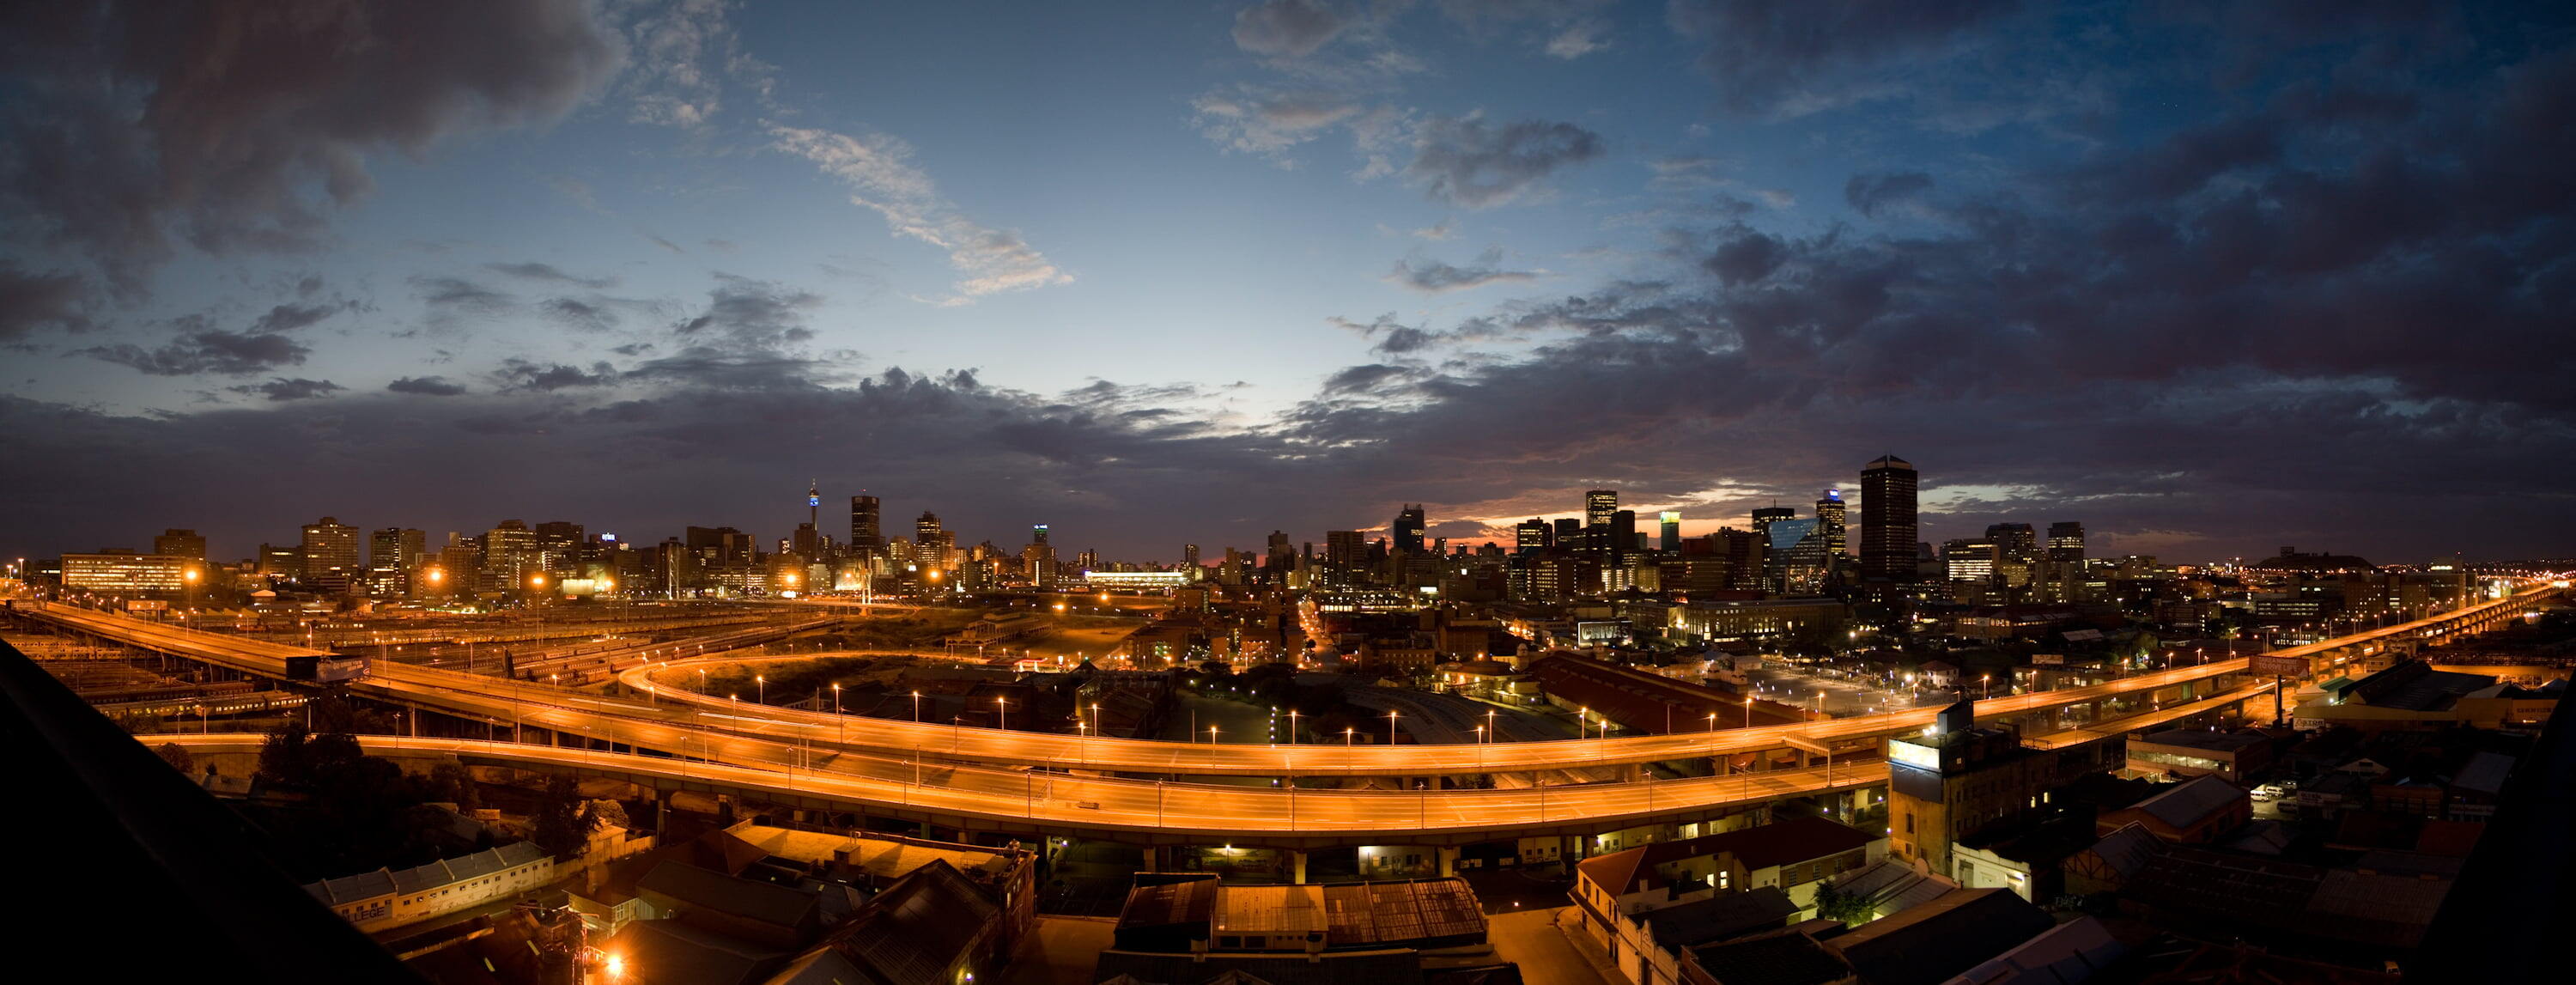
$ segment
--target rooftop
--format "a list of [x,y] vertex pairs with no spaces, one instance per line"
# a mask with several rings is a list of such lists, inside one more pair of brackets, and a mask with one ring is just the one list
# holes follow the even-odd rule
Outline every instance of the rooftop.
[[1777,886],[1762,886],[1746,892],[1721,894],[1709,899],[1648,912],[1642,916],[1658,944],[1668,947],[1681,947],[1728,939],[1751,931],[1783,928],[1801,909]]
[[2135,805],[2135,809],[2177,829],[2189,827],[2237,802],[2247,799],[2246,792],[2223,779],[2213,776],[2203,775],[2178,784]]
[[1864,848],[1880,837],[1818,816],[1784,820],[1735,831],[1643,846],[1585,860],[1577,865],[1581,874],[1615,893],[1635,892],[1642,879],[1652,878],[1655,866],[1686,859],[1729,853],[1748,869],[1755,870],[1816,859]]
[[2206,729],[2173,729],[2150,734],[2131,743],[2133,747],[2140,743],[2232,753],[2259,746],[2269,741],[2268,737],[2252,730],[2232,731],[2214,731]]

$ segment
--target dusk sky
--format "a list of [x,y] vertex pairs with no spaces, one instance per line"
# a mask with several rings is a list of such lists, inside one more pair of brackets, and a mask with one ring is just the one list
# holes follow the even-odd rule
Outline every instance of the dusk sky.
[[2576,555],[2576,8],[2567,4],[1816,2],[1554,0],[1105,4],[249,0],[119,3],[13,3],[0,26],[0,556],[148,546],[162,527],[198,527],[227,560],[328,513],[350,524],[465,531],[559,518],[653,542],[691,523],[786,536],[819,479],[827,532],[844,536],[849,494],[883,496],[890,535],[924,509],[1009,549],[1049,522],[1058,548],[1142,561],[1386,524],[1403,502],[1426,503],[1434,536],[1508,542],[1512,520],[1576,512],[1585,488],[1617,488],[1641,516],[1676,508],[1696,535],[1776,500],[1801,509],[1885,452],[1922,469],[1926,540],[1976,535],[1990,522],[2083,520],[2099,554],[2259,558],[2284,543],[2393,562]]

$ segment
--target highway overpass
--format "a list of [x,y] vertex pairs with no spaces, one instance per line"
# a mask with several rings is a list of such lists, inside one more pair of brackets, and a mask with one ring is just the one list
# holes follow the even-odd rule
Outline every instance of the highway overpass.
[[[620,682],[645,699],[585,696],[552,687],[408,665],[383,666],[352,687],[353,692],[487,722],[537,726],[635,747],[679,753],[684,732],[716,731],[880,756],[904,756],[929,749],[950,760],[999,765],[1056,764],[1094,770],[1174,776],[1291,776],[1406,777],[1466,776],[1707,759],[1754,753],[1788,753],[1820,745],[1840,752],[1876,751],[1885,737],[1927,728],[1936,710],[1930,708],[1799,724],[1616,738],[1454,745],[1204,744],[972,728],[754,705],[654,684],[648,675],[662,664],[640,664],[621,673]],[[2167,721],[2167,707],[2253,695],[2246,658],[2140,674],[2098,685],[1994,698],[1977,703],[1979,721],[2015,724],[2036,740],[2053,732],[2058,709],[2087,707],[2085,733],[2110,734],[2146,726],[2127,724],[2136,713]],[[62,605],[19,606],[32,618],[127,644],[270,676],[282,676],[285,657],[314,652]],[[2389,647],[2440,641],[2502,623],[2554,588],[2536,585],[2512,595],[2422,619],[2266,654],[2307,660],[2313,679]],[[694,652],[695,643],[670,643],[647,652],[666,657]]]

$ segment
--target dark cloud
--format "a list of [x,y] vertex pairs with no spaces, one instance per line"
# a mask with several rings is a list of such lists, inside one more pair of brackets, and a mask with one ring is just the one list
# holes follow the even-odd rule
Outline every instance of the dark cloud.
[[592,278],[578,277],[546,263],[529,261],[514,263],[491,263],[485,265],[485,269],[515,277],[535,281],[568,284],[595,289],[610,287],[618,283],[618,278],[611,276]]
[[537,363],[511,358],[492,374],[503,389],[545,391],[604,386],[615,382],[618,375],[610,364],[603,362],[596,363],[587,370],[562,363]]
[[0,262],[0,342],[24,338],[38,328],[49,326],[72,332],[87,331],[93,324],[85,311],[86,283],[75,274],[30,274]]
[[323,397],[345,389],[331,381],[300,378],[276,378],[262,383],[228,387],[232,392],[260,396],[271,402],[289,402]]
[[463,132],[550,122],[572,108],[614,73],[622,47],[584,0],[480,0],[391,6],[352,0],[283,0],[271,3],[66,1],[10,5],[0,17],[0,61],[13,94],[0,115],[0,210],[15,231],[90,258],[122,291],[140,290],[147,271],[172,254],[176,240],[210,252],[310,249],[326,239],[326,207],[348,205],[372,189],[367,158],[388,151],[417,156]]
[[469,392],[468,387],[452,382],[441,376],[398,378],[387,385],[386,389],[391,392],[424,396],[445,397],[460,396]]
[[1598,158],[1604,152],[1599,135],[1570,123],[1527,121],[1493,127],[1478,117],[1432,118],[1416,132],[1416,156],[1404,173],[1423,186],[1431,198],[1475,209],[1508,203],[1535,191],[1540,181],[1558,169]]
[[1921,82],[1906,76],[1970,43],[1971,30],[1990,26],[2019,9],[2018,0],[1814,0],[1798,3],[1772,3],[1761,0],[1670,0],[1667,19],[1678,32],[1703,44],[1697,66],[1716,83],[1722,105],[1734,113],[1753,116],[1795,116],[1830,108]]
[[214,329],[185,332],[167,344],[149,348],[127,343],[84,348],[68,353],[124,365],[147,374],[165,376],[188,376],[206,374],[241,376],[264,372],[276,367],[302,364],[312,350],[284,335],[264,333],[240,333]]
[[821,305],[821,295],[777,283],[718,272],[714,275],[718,284],[709,291],[710,302],[704,311],[675,325],[674,332],[692,344],[735,353],[771,353],[785,345],[809,340],[814,333],[804,324],[809,313]]
[[1929,175],[1917,171],[1893,174],[1855,175],[1846,183],[1845,198],[1850,207],[1865,216],[1877,217],[1881,211],[1898,207],[1919,197],[1930,190],[1934,183]]
[[433,321],[451,321],[466,317],[489,318],[500,316],[516,309],[518,302],[515,296],[472,281],[450,276],[415,276],[409,280],[421,300],[429,309]]
[[1329,41],[1342,28],[1342,21],[1326,4],[1309,0],[1266,0],[1237,12],[1232,33],[1234,40],[1242,50],[1258,54],[1296,58],[1310,55]]
[[298,329],[318,323],[345,309],[347,305],[335,304],[319,305],[297,304],[278,304],[254,321],[252,330],[258,332],[277,332]]
[[596,332],[612,329],[620,323],[620,318],[610,306],[604,303],[585,301],[569,298],[555,298],[539,303],[538,311],[557,323],[580,330]]
[[1391,283],[1428,293],[1467,289],[1495,283],[1525,282],[1537,278],[1537,272],[1505,269],[1501,267],[1502,255],[1500,249],[1489,249],[1468,266],[1454,266],[1441,261],[1416,258],[1399,261],[1384,279]]

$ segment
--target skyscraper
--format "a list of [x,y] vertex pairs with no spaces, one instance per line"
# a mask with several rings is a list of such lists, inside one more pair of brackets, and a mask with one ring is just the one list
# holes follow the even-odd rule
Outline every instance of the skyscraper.
[[916,521],[915,551],[914,558],[916,564],[925,569],[945,568],[949,565],[953,533],[945,530],[940,520],[933,512],[925,511]]
[[359,578],[361,570],[357,527],[339,523],[334,517],[326,516],[316,523],[304,526],[301,533],[302,579],[308,586],[327,593],[346,593]]
[[183,557],[201,561],[206,559],[206,547],[205,538],[192,529],[170,528],[154,539],[153,555]]
[[2086,558],[2085,531],[2081,522],[2070,521],[2052,522],[2048,533],[2047,554],[2049,560],[2062,563],[2080,563]]
[[1915,578],[1918,530],[1917,513],[1917,472],[1911,464],[1890,454],[1869,463],[1862,472],[1863,522],[1861,553],[1861,570],[1865,578],[1904,582]]
[[1365,563],[1368,554],[1366,540],[1360,531],[1335,530],[1326,532],[1326,561],[1336,567],[1353,568]]
[[1201,552],[1198,543],[1184,544],[1183,559],[1184,565],[1189,569],[1197,569],[1201,567]]
[[1394,521],[1392,534],[1396,548],[1401,552],[1417,555],[1423,553],[1425,545],[1426,517],[1423,506],[1419,504],[1405,504]]
[[1032,543],[1039,545],[1049,545],[1050,527],[1047,523],[1033,524],[1032,531]]
[[1596,554],[1607,554],[1613,550],[1609,530],[1609,526],[1618,509],[1618,495],[1616,490],[1591,490],[1586,493],[1583,537],[1585,549]]
[[1754,533],[1762,535],[1767,538],[1769,529],[1773,523],[1790,519],[1795,517],[1794,507],[1775,506],[1759,508],[1752,511],[1751,516],[1752,529]]
[[1838,562],[1844,555],[1847,549],[1846,530],[1846,507],[1838,489],[1827,489],[1815,504],[1816,511],[1819,522],[1818,528],[1830,561]]
[[1659,549],[1666,553],[1678,553],[1680,549],[1680,532],[1681,514],[1676,511],[1662,511],[1660,515],[1660,530]]
[[1518,524],[1515,529],[1515,551],[1522,553],[1527,553],[1537,551],[1549,546],[1552,540],[1552,527],[1544,518],[1531,518]]
[[372,532],[370,539],[370,555],[367,573],[367,588],[370,594],[382,598],[403,598],[415,595],[414,574],[426,564],[425,532],[416,528],[384,528]]
[[850,497],[850,549],[865,558],[883,554],[884,544],[880,520],[880,503],[877,497],[864,495]]
[[1626,556],[1635,552],[1637,545],[1636,515],[1634,511],[1622,509],[1613,513],[1609,529],[1609,554],[1614,558]]
[[541,570],[541,555],[535,533],[521,520],[508,518],[484,534],[481,568],[485,590],[518,593],[528,592],[538,588],[532,578]]
[[2037,540],[2032,525],[2025,523],[2001,523],[1990,525],[1987,529],[1985,539],[1995,546],[1999,561],[2027,562],[2035,559],[2038,554]]

